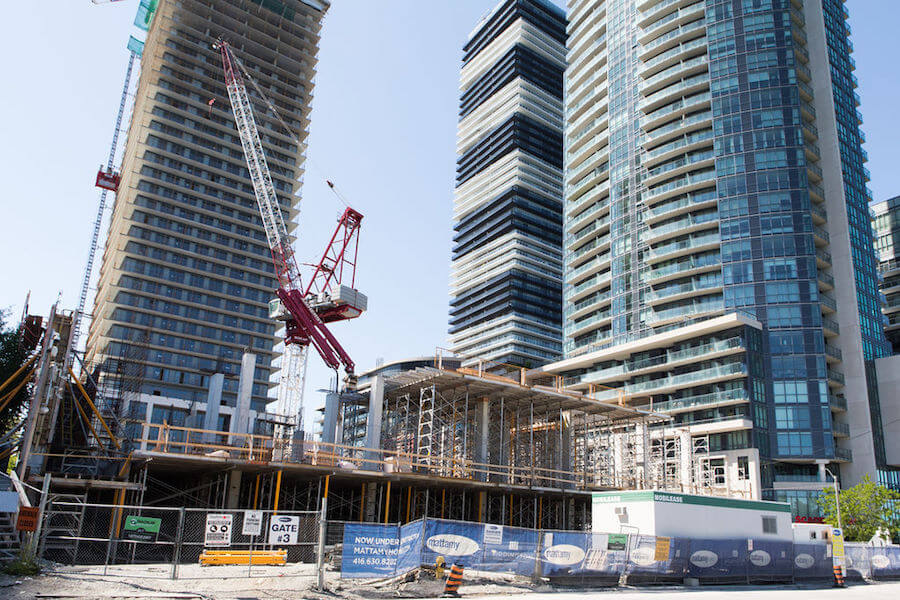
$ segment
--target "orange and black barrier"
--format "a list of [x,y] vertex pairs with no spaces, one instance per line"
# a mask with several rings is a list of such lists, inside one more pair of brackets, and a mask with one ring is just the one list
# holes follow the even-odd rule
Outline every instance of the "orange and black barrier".
[[834,582],[835,587],[845,587],[843,572],[841,565],[834,565],[833,568],[834,578],[835,584]]
[[453,564],[450,570],[450,574],[445,585],[443,596],[446,597],[459,597],[458,589],[462,582],[463,576],[463,567],[459,565]]

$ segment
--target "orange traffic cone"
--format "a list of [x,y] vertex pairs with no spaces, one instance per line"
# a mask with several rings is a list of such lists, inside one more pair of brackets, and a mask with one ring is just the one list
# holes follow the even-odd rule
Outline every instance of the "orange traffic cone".
[[835,587],[843,587],[845,586],[843,574],[842,567],[841,565],[834,565],[833,570],[835,583],[834,584]]
[[463,574],[463,567],[459,565],[453,564],[443,592],[443,597],[459,597],[458,589],[462,582]]

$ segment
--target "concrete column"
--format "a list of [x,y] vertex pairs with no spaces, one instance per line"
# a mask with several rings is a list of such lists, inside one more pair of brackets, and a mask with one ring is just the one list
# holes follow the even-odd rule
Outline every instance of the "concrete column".
[[239,503],[241,486],[242,474],[240,470],[235,469],[229,472],[229,477],[225,508],[229,509],[235,509],[239,508]]
[[242,358],[241,366],[235,410],[232,417],[230,431],[232,433],[250,433],[250,411],[253,381],[255,373],[256,355],[252,353],[245,352]]
[[323,443],[331,444],[336,443],[336,434],[338,418],[340,406],[340,395],[334,392],[330,392],[326,394],[322,434],[321,438]]
[[[372,449],[381,449],[382,419],[384,400],[384,380],[382,375],[376,375],[372,381],[370,388],[366,429],[365,447]],[[378,452],[367,452],[367,458],[371,461],[383,460],[383,455]],[[362,468],[369,470],[381,470],[378,463],[366,462]]]
[[820,482],[826,482],[827,480],[826,466],[824,462],[817,462],[818,470],[818,478]]
[[[224,384],[224,374],[220,373],[215,373],[210,378],[208,396],[206,406],[206,411],[203,423],[203,429],[209,431],[218,431],[218,421]],[[213,443],[215,439],[215,434],[205,434],[205,443]]]
[[[479,463],[488,463],[490,404],[488,398],[480,398],[475,400],[475,437],[474,462]],[[477,473],[476,479],[484,481],[486,478],[484,473]]]

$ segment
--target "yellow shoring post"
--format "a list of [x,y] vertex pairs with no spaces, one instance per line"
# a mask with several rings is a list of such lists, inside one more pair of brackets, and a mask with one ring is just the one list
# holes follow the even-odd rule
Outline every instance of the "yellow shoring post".
[[37,353],[27,361],[21,366],[5,381],[0,385],[0,392],[1,392],[24,371],[37,359],[38,355]]
[[73,394],[73,399],[75,406],[77,410],[89,429],[92,434],[99,444],[102,446],[102,441],[96,431],[93,427],[87,415],[82,407],[78,401],[77,397]]
[[110,429],[100,413],[90,398],[80,381],[74,373],[70,366],[68,370],[74,380],[77,387],[92,410],[97,417],[109,436],[117,450],[121,448],[119,442]]
[[276,487],[273,505],[273,514],[277,514],[279,503],[280,491],[282,475],[282,471],[280,468],[277,472],[276,481]]
[[2,398],[2,401],[0,401],[0,411],[4,410],[9,402],[15,397],[34,374],[37,368],[33,368],[29,373],[17,386]]
[[257,509],[260,485],[261,473],[259,473],[256,477],[254,496],[253,505],[253,509],[256,510]]
[[384,523],[387,524],[388,522],[389,511],[390,505],[390,501],[391,481],[387,481],[387,487],[385,497],[385,502]]
[[508,525],[512,527],[513,515],[513,496],[511,493],[509,496],[509,514]]
[[329,487],[330,481],[330,474],[325,476],[325,481],[323,498],[328,498]]
[[409,486],[408,488],[406,508],[406,517],[405,521],[408,523],[410,520],[411,498],[412,492],[412,486]]
[[441,518],[444,518],[445,512],[445,506],[446,488],[442,488],[441,505]]

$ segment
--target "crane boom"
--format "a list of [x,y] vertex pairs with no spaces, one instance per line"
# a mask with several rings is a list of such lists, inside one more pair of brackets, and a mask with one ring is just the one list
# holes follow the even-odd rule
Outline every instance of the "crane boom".
[[327,327],[322,319],[309,305],[305,297],[300,274],[259,135],[248,93],[241,74],[243,67],[226,42],[220,40],[217,45],[222,57],[226,81],[226,86],[271,253],[279,285],[276,294],[287,311],[285,344],[312,345],[331,369],[338,369],[342,363],[348,375],[352,376],[355,364]]

